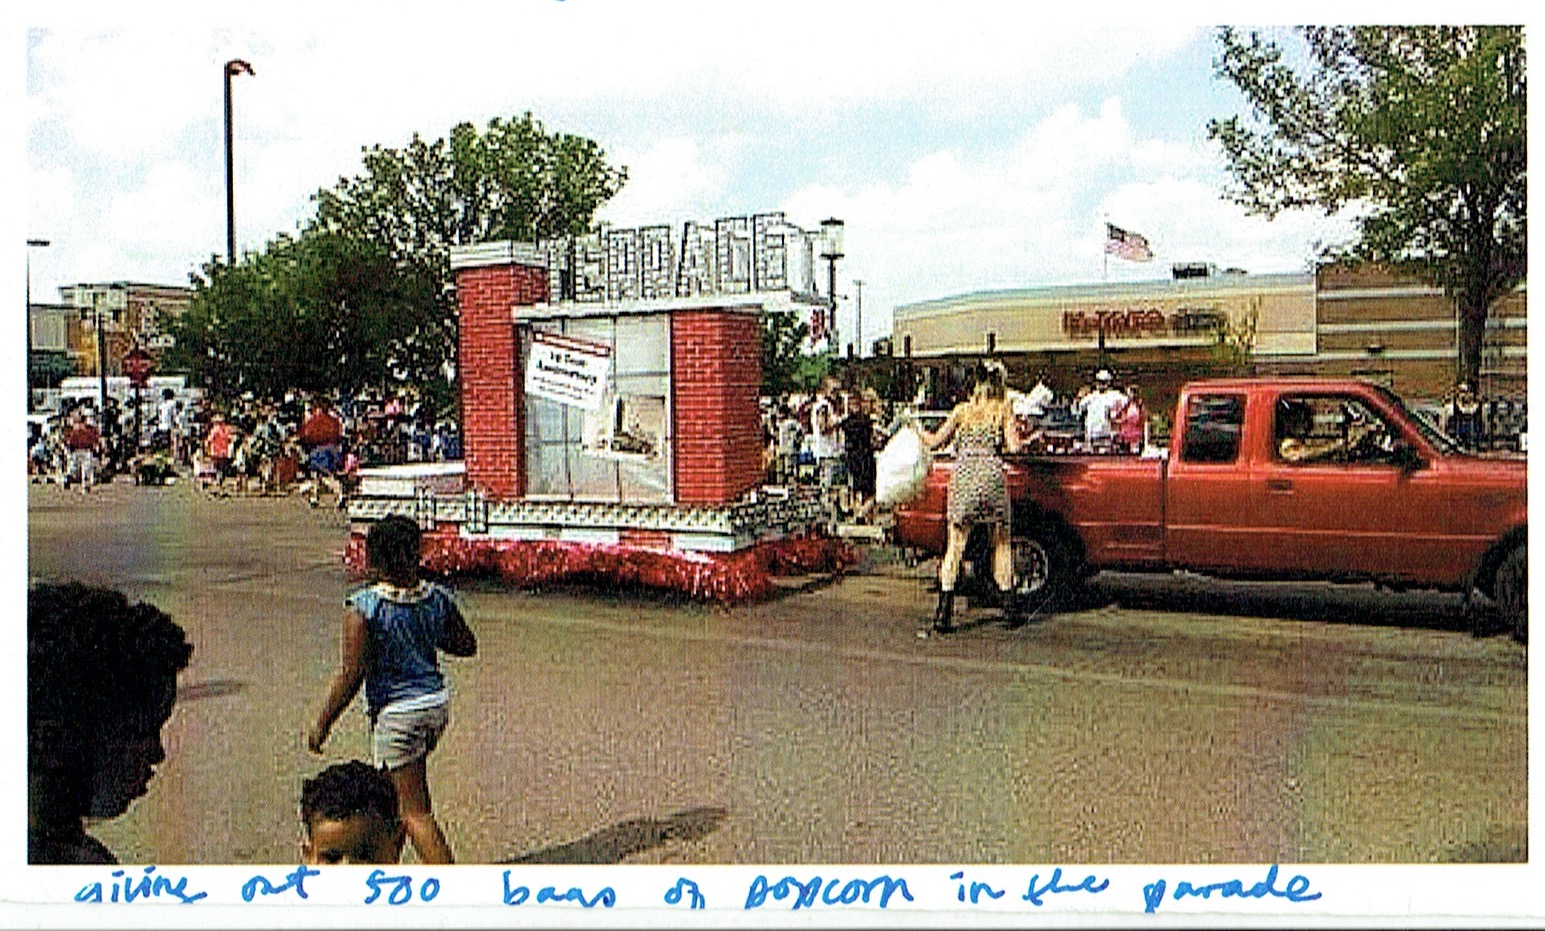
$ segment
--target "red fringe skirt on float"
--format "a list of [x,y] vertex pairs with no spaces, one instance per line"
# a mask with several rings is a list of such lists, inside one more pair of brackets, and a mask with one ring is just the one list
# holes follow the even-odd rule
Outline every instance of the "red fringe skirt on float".
[[[763,542],[733,553],[667,551],[619,545],[540,540],[468,539],[455,532],[428,532],[422,537],[421,568],[433,574],[451,576],[491,573],[518,586],[566,580],[594,579],[612,584],[635,584],[671,591],[699,600],[739,603],[764,598],[772,591],[771,576],[840,571],[858,562],[857,550],[844,540],[826,537],[797,537]],[[353,533],[344,553],[345,566],[357,577],[366,572],[364,535]]]

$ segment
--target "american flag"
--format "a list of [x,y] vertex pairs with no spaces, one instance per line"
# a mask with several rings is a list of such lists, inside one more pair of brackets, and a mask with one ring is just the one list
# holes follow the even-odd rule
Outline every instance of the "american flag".
[[1146,238],[1138,234],[1124,230],[1107,222],[1107,238],[1105,244],[1105,251],[1131,261],[1145,262],[1152,260],[1153,255]]

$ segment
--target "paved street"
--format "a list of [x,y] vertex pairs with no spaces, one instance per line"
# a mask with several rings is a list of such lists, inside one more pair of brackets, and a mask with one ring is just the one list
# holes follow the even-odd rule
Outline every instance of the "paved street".
[[[1471,638],[1454,615],[1457,598],[1313,586],[1252,586],[1122,577],[1098,581],[1099,605],[1011,631],[968,611],[965,629],[950,638],[916,638],[933,605],[924,567],[876,559],[841,581],[792,590],[764,604],[724,610],[637,592],[515,591],[485,580],[460,587],[480,655],[448,662],[454,722],[430,764],[430,783],[448,836],[461,862],[1037,862],[1041,863],[1318,862],[1372,863],[1524,860],[1527,844],[1525,652],[1504,637]],[[204,500],[186,484],[159,490],[119,483],[87,498],[46,485],[29,487],[29,572],[34,579],[86,578],[155,602],[187,628],[196,649],[166,734],[168,754],[145,799],[95,833],[125,861],[172,863],[284,862],[296,856],[298,784],[325,763],[304,751],[301,736],[336,661],[346,520],[293,499]],[[333,733],[326,761],[367,755],[363,718],[356,705]]]

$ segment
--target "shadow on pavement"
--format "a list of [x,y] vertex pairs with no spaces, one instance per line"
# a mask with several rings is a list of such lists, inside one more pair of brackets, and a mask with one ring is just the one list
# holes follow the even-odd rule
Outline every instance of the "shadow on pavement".
[[237,680],[214,679],[188,683],[177,688],[177,702],[188,702],[211,698],[225,697],[239,693],[246,688],[247,683]]
[[631,819],[603,829],[581,839],[498,862],[502,864],[618,864],[633,855],[659,846],[670,841],[691,841],[702,837],[717,829],[727,815],[727,809],[715,807],[699,807],[673,814],[662,820],[641,818]]
[[1418,591],[1397,592],[1377,590],[1372,584],[1341,585],[1318,582],[1243,582],[1192,576],[1154,576],[1102,573],[1089,583],[1075,611],[1117,605],[1121,608],[1315,621],[1327,623],[1420,628],[1424,629],[1492,632],[1497,623],[1485,606],[1476,605],[1468,613],[1459,594]]

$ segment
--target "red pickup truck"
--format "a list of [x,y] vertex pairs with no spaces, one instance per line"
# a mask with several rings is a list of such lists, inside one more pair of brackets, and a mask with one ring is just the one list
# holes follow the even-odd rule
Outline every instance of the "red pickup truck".
[[[1253,378],[1192,382],[1180,392],[1170,446],[1162,455],[1021,455],[1007,457],[1017,584],[1030,611],[1050,609],[1099,570],[1144,571],[1188,570],[1232,578],[1372,581],[1389,586],[1483,593],[1495,601],[1515,638],[1524,641],[1527,632],[1526,465],[1522,459],[1482,458],[1462,452],[1453,441],[1411,413],[1391,391],[1361,381],[1296,378]],[[941,456],[918,497],[896,509],[895,542],[929,555],[942,552],[946,536],[945,507],[952,461]],[[978,535],[966,553],[978,566],[987,564],[984,535]]]

